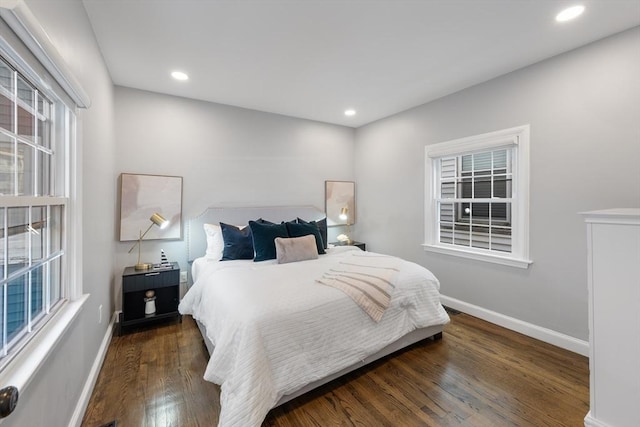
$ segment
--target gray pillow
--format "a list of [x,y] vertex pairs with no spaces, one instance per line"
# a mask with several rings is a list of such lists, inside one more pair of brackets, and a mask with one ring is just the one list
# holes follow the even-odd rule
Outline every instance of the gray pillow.
[[279,264],[316,259],[318,258],[318,252],[316,244],[316,239],[314,235],[307,235],[299,237],[289,238],[276,237],[274,241],[276,249],[276,257]]

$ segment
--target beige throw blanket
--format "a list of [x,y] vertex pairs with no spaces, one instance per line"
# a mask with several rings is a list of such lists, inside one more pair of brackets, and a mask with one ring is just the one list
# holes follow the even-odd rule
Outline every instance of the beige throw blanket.
[[375,321],[379,322],[389,304],[392,292],[395,287],[395,279],[399,271],[400,260],[394,257],[381,255],[368,255],[362,254],[355,254],[348,260],[342,261],[335,267],[324,273],[322,278],[315,280],[319,283],[336,288],[344,292]]

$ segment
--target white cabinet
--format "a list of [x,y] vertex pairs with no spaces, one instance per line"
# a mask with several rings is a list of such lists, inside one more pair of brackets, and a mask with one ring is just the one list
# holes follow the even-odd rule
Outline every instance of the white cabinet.
[[640,427],[640,209],[614,209],[583,213],[587,225],[590,352],[590,410],[585,419],[585,426],[602,427]]

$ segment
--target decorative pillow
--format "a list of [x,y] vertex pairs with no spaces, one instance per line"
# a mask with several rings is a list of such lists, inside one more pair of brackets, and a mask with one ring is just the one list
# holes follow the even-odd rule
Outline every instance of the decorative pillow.
[[289,238],[283,238],[279,237],[275,238],[274,242],[276,250],[276,256],[279,264],[308,260],[317,259],[318,255],[315,236],[311,235]]
[[320,232],[322,239],[324,247],[324,249],[328,249],[327,232],[327,224],[326,217],[321,220],[317,221],[312,221],[308,222],[298,217],[297,219],[299,224],[303,224],[314,223],[316,224]]
[[289,237],[299,237],[309,235],[314,235],[316,240],[317,250],[317,254],[325,254],[324,245],[320,232],[315,222],[304,224],[299,223],[287,222],[286,225]]
[[262,224],[255,221],[249,221],[249,225],[253,238],[253,245],[255,252],[254,262],[257,262],[276,258],[276,251],[274,241],[276,237],[289,237],[285,223],[277,224]]
[[204,224],[204,230],[206,235],[207,243],[207,247],[205,255],[205,258],[217,260],[221,259],[223,255],[224,245],[224,240],[222,235],[222,231],[220,225],[210,224]]
[[231,225],[223,223],[220,223],[220,227],[222,232],[222,236],[224,241],[224,247],[221,260],[253,259],[254,257],[254,251],[252,239],[252,232],[251,228],[246,226],[241,228]]
[[262,218],[258,218],[258,219],[254,221],[261,224],[276,224],[267,220],[265,220]]

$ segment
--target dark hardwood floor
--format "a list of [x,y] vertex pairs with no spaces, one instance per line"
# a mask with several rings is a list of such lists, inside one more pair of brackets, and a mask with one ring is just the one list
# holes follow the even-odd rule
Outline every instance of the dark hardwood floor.
[[[443,339],[438,341],[424,341],[358,370],[271,411],[263,426],[534,426],[583,426],[583,419],[589,408],[588,359],[464,314],[451,314],[452,322],[446,326]],[[114,336],[82,423],[83,427],[98,427],[116,419],[118,427],[143,426],[216,426],[219,409],[219,387],[202,379],[208,357],[193,319],[185,315],[183,323],[176,323],[119,336]]]

